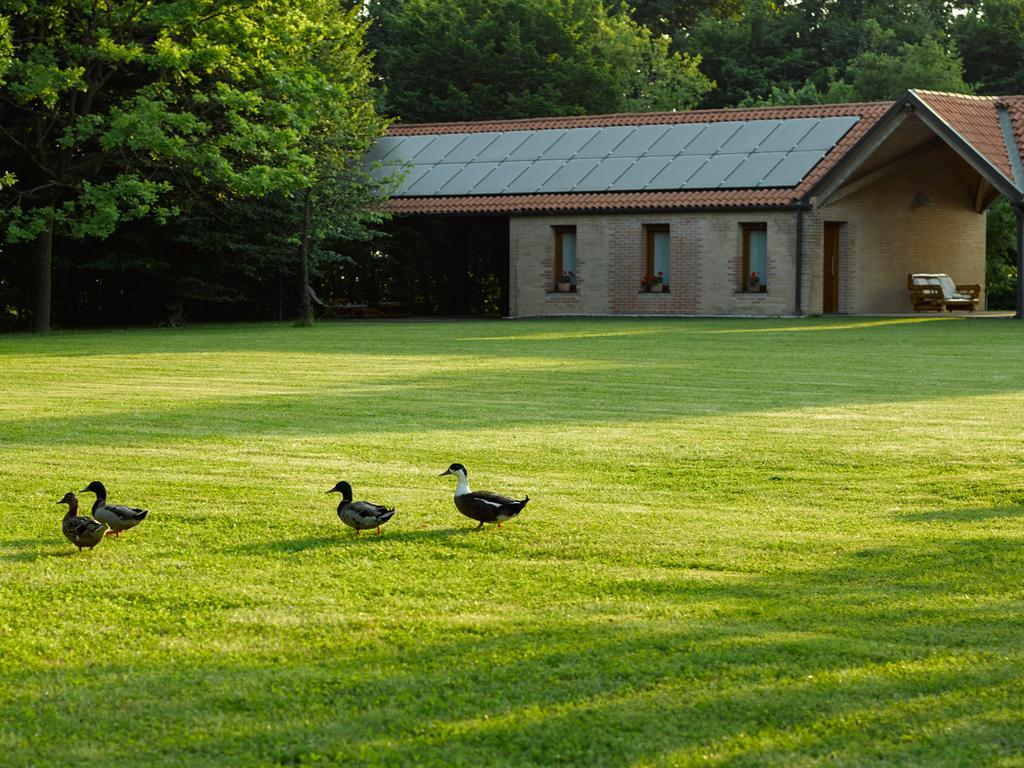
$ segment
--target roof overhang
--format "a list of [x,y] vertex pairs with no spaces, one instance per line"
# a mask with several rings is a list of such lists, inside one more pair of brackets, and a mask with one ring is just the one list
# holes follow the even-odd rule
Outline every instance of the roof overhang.
[[[804,201],[813,199],[818,207],[833,202],[874,180],[885,169],[878,169],[857,179],[856,174],[913,114],[936,138],[955,152],[994,190],[1018,207],[1024,200],[1024,169],[1009,113],[999,99],[921,92],[911,90],[895,102],[885,115],[819,180],[806,191]],[[959,114],[956,107],[963,107],[964,114]],[[980,199],[976,208],[983,210]]]
[[[510,185],[501,190],[477,190],[472,194],[447,194],[447,185],[434,189],[432,194],[419,194],[420,181],[396,187],[383,209],[397,216],[525,215],[627,212],[791,209],[803,205],[804,192],[836,162],[845,155],[888,109],[891,102],[863,104],[818,105],[663,113],[593,116],[392,127],[384,139],[393,145],[396,137],[413,137],[512,133],[568,131],[584,128],[679,126],[697,123],[713,125],[728,122],[734,127],[746,122],[746,128],[785,123],[809,125],[844,122],[845,127],[812,162],[787,182],[788,186],[770,185],[771,177],[762,178],[757,186],[741,187],[722,176],[711,187],[693,183],[693,176],[679,186],[661,183],[625,185],[617,178],[607,189],[585,188],[586,184],[548,190],[550,184],[521,191]],[[773,140],[750,147],[751,157],[769,149]],[[691,146],[680,146],[677,152],[690,155]],[[385,151],[382,159],[389,164],[392,158]],[[588,156],[588,147],[579,156]],[[566,162],[583,164],[572,158]],[[795,134],[795,144],[802,134]]]

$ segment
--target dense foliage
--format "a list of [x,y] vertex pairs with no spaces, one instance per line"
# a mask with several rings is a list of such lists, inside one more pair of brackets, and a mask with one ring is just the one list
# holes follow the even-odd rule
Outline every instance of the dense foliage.
[[[92,264],[93,284],[128,272],[137,280],[162,270],[161,293],[173,297],[178,279],[186,281],[200,276],[180,269],[181,249],[152,248],[182,229],[158,227],[181,214],[267,201],[287,209],[287,201],[315,187],[336,203],[338,185],[321,184],[327,172],[348,171],[382,129],[369,94],[370,63],[362,47],[363,21],[331,0],[175,0],[159,4],[73,0],[0,3],[10,23],[14,48],[0,93],[0,167],[15,177],[3,194],[3,234],[8,245],[32,243],[33,248],[9,248],[6,258],[19,261],[35,250],[37,286],[47,287],[52,239],[58,236],[57,265],[63,276],[83,268],[68,242],[108,237],[140,219],[153,221],[138,251],[122,251],[116,263]],[[49,295],[40,290],[33,309],[36,329],[45,331],[49,321]],[[336,214],[358,220],[365,206],[357,194]],[[301,220],[274,231],[300,233]],[[202,233],[216,239],[217,226]],[[133,291],[141,304],[152,302]]]
[[560,0],[376,0],[369,5],[373,23],[369,39],[377,52],[377,67],[385,86],[386,111],[410,122],[474,120],[537,116],[692,108],[713,86],[698,68],[700,57],[669,51],[669,38],[655,35],[624,13],[609,13],[604,0],[578,0],[569,4]]
[[[507,255],[490,226],[464,225],[477,254],[449,246],[462,224],[438,221],[413,236],[402,226],[386,227],[385,237],[366,243],[379,221],[355,160],[390,118],[408,122],[526,117],[619,111],[888,99],[911,87],[989,94],[1024,93],[1024,0],[981,0],[977,2],[850,0],[700,0],[691,4],[666,0],[307,0],[171,0],[156,4],[114,0],[0,0],[0,326],[45,328],[51,270],[55,321],[64,326],[294,316],[304,301],[305,273],[326,301],[402,300],[427,313],[500,312],[506,287],[501,274]],[[1013,217],[997,209],[990,222],[993,285],[992,298],[1005,297],[1016,273],[1002,245],[1012,237]],[[452,290],[453,263],[465,268],[465,290]]]

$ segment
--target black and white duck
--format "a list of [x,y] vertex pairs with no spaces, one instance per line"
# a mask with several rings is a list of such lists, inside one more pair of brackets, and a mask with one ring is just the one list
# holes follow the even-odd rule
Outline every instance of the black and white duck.
[[377,534],[381,533],[380,527],[394,516],[395,509],[365,501],[353,501],[351,485],[346,481],[339,481],[328,493],[342,493],[342,499],[337,508],[337,515],[343,523],[355,529],[357,536],[363,530],[376,528]]
[[478,522],[477,531],[487,523],[497,523],[500,529],[503,522],[517,516],[529,501],[529,495],[522,500],[518,500],[487,491],[471,491],[468,484],[468,472],[462,464],[454,463],[438,476],[454,475],[458,478],[454,498],[454,503],[460,513]]
[[68,492],[57,504],[68,504],[68,510],[62,521],[62,532],[69,541],[78,547],[79,552],[85,547],[92,549],[103,540],[104,534],[107,530],[107,525],[88,516],[77,516],[78,500],[74,493]]
[[150,514],[148,510],[120,505],[108,504],[106,500],[107,494],[104,484],[98,481],[93,481],[80,492],[94,493],[96,497],[92,507],[92,515],[99,521],[106,524],[110,529],[107,535],[119,536],[120,532],[133,528],[142,522]]

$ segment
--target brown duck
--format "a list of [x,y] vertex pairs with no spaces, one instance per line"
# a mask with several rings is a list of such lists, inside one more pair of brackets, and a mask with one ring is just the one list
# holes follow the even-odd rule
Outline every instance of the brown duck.
[[68,492],[57,504],[68,504],[68,510],[62,521],[62,532],[70,542],[77,546],[80,552],[84,546],[91,550],[102,540],[107,529],[107,525],[88,516],[77,516],[78,500],[74,493]]

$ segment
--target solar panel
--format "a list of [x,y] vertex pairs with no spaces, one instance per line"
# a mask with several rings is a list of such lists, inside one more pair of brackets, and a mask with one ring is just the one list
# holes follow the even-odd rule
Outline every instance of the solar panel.
[[543,154],[543,159],[563,159],[567,160],[575,156],[601,129],[595,128],[567,129],[560,138],[549,148]]
[[583,179],[602,162],[597,159],[575,159],[567,162],[537,190],[541,192],[556,192],[575,189],[579,183]]
[[543,184],[562,167],[563,163],[557,160],[539,160],[532,163],[513,181],[509,184],[505,191],[509,193],[528,193],[537,192]]
[[704,124],[681,124],[669,128],[663,136],[648,149],[647,154],[652,155],[665,155],[673,157],[682,151],[705,130]]
[[510,184],[532,164],[525,161],[506,161],[501,163],[471,189],[468,194],[499,194],[505,191],[506,187]]
[[722,146],[721,153],[751,153],[757,151],[762,143],[779,125],[782,121],[771,120],[745,122]]
[[630,158],[608,158],[601,161],[577,186],[576,191],[607,191],[619,177],[633,165],[635,161]]
[[699,168],[707,162],[708,156],[701,156],[690,155],[675,158],[656,176],[649,182],[648,189],[682,189],[688,186],[687,182]]
[[717,153],[721,148],[740,128],[743,124],[735,121],[710,123],[706,125],[705,130],[688,145],[683,152],[687,154],[702,155],[709,155]]
[[748,188],[760,186],[761,182],[781,161],[786,155],[780,152],[764,152],[750,155],[730,174],[725,178],[721,186],[727,188]]
[[524,143],[528,137],[527,132],[507,132],[499,134],[497,140],[490,144],[475,158],[476,162],[504,161]]
[[435,166],[413,166],[405,169],[395,166],[388,166],[388,169],[399,174],[405,173],[401,180],[398,189],[395,190],[395,195],[405,195],[409,194],[409,190],[416,182],[430,171]]
[[759,186],[773,187],[771,186],[786,187],[797,185],[823,156],[821,152],[806,151],[802,152],[792,152],[786,155],[762,182]]
[[759,150],[763,152],[783,151],[784,152],[792,150],[802,138],[808,134],[810,130],[820,122],[820,118],[796,118],[782,121],[760,144]]
[[613,126],[600,130],[580,151],[576,156],[580,158],[602,158],[606,157],[631,134],[637,129],[633,126]]
[[608,155],[612,157],[630,157],[637,158],[645,155],[650,147],[654,145],[669,129],[669,126],[659,125],[646,125],[636,127],[634,131]]
[[496,141],[501,134],[497,132],[484,132],[465,135],[462,141],[440,162],[447,163],[467,163],[473,161],[492,144]]
[[450,133],[384,137],[378,140],[363,159],[373,178],[383,183],[391,174],[405,174],[395,196],[478,195],[579,192],[787,187],[798,185],[859,119],[856,115],[839,117],[717,121],[717,122]]
[[509,160],[528,160],[533,161],[539,159],[547,149],[553,145],[561,136],[564,131],[560,130],[546,130],[544,131],[531,131],[527,139],[509,156]]
[[664,157],[645,157],[638,160],[634,163],[610,186],[610,190],[623,191],[644,190],[650,181],[658,175],[669,163],[671,159]]
[[737,154],[729,155],[714,155],[709,158],[708,162],[701,166],[687,181],[687,188],[702,189],[721,187],[724,181],[743,161],[746,156]]
[[857,117],[839,117],[820,120],[818,124],[812,128],[810,132],[798,142],[794,149],[801,150],[813,150],[824,151],[830,149],[857,121]]
[[441,188],[457,174],[465,166],[454,164],[440,164],[433,166],[413,183],[409,184],[405,193],[410,196],[430,196],[440,194]]
[[498,166],[498,163],[493,162],[489,163],[475,163],[467,164],[440,189],[440,193],[445,195],[454,194],[462,194],[464,190],[471,190]]
[[467,138],[467,134],[447,134],[435,136],[433,140],[416,153],[411,160],[418,165],[436,164],[442,161],[462,142]]

